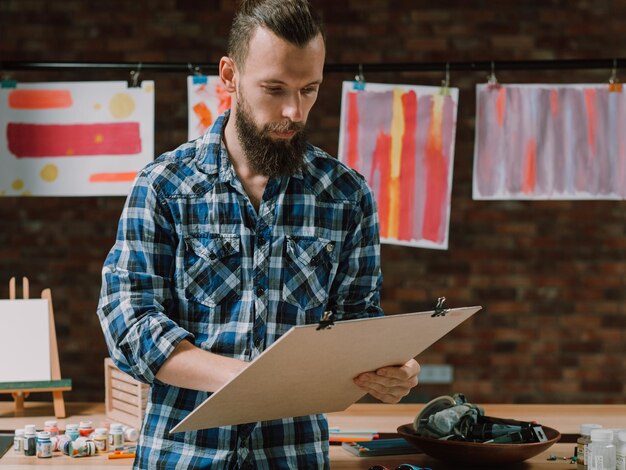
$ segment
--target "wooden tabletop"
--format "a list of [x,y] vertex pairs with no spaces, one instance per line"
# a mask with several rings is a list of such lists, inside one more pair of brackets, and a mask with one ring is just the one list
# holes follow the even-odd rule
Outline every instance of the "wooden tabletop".
[[[487,416],[528,421],[534,421],[557,430],[564,436],[577,436],[580,431],[580,425],[584,423],[596,423],[610,429],[626,428],[626,405],[573,405],[527,404],[514,405],[506,404],[486,404],[482,406]],[[350,429],[374,429],[382,433],[395,433],[400,425],[412,423],[424,405],[420,404],[380,405],[376,404],[356,404],[341,412],[328,414],[329,426]]]
[[[558,430],[566,437],[574,438],[578,435],[581,423],[598,423],[607,428],[626,428],[626,405],[514,405],[495,404],[483,405],[486,415],[528,421],[535,421]],[[399,405],[355,404],[343,412],[328,414],[329,425],[343,430],[358,429],[375,429],[382,433],[395,433],[398,426],[412,422],[424,405]],[[131,468],[132,459],[110,460],[104,455],[73,459],[57,453],[50,459],[40,459],[15,453],[10,449],[0,460],[0,467],[4,470],[20,470],[26,466],[41,465],[51,469],[80,468],[101,469],[116,467]],[[385,465],[392,470],[401,463],[410,463],[435,470],[453,470],[459,466],[449,466],[422,454],[414,454],[406,456],[373,457],[369,458],[357,457],[338,446],[331,445],[330,456],[332,469],[367,469],[375,464]],[[12,402],[0,402],[0,431],[12,433],[27,424],[34,424],[42,430],[44,421],[55,418],[52,403],[25,403],[24,416],[15,416]],[[548,461],[548,457],[552,454],[568,458],[574,455],[574,443],[558,443],[543,453],[516,466],[507,467],[512,469],[529,470],[551,469],[556,470],[577,468],[566,460]],[[104,403],[66,403],[67,418],[57,420],[60,428],[64,429],[66,423],[77,423],[82,420],[92,420],[95,426],[105,422]]]

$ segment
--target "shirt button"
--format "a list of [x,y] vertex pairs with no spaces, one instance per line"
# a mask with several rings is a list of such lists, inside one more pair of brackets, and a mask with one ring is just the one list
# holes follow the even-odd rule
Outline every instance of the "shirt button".
[[209,257],[211,260],[215,260],[217,257],[218,256],[214,253],[210,253]]
[[261,287],[257,287],[256,292],[257,296],[259,297],[263,296],[265,292],[263,288]]
[[335,248],[335,244],[333,243],[328,243],[330,244],[326,245],[326,251],[330,253],[331,252],[333,252]]
[[259,236],[258,239],[258,244],[262,246],[263,245],[264,245],[266,241],[264,237],[263,236]]
[[257,338],[255,341],[255,345],[257,348],[258,350],[262,344],[262,340],[261,338]]

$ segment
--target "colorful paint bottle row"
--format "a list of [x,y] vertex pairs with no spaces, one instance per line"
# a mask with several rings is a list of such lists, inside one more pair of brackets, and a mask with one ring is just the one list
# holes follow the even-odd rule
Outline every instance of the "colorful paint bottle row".
[[137,441],[139,433],[136,429],[117,423],[110,424],[110,432],[104,427],[94,429],[92,421],[83,421],[79,424],[66,424],[65,434],[60,434],[57,421],[46,421],[42,432],[37,432],[35,425],[27,425],[22,429],[16,429],[14,440],[14,451],[23,453],[28,456],[37,456],[41,458],[50,458],[55,450],[73,457],[80,457],[92,455],[98,452],[104,452],[123,449],[125,441]]

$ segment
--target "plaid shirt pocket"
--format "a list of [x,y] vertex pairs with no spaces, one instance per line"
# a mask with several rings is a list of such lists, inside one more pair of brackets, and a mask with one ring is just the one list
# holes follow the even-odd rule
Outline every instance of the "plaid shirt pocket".
[[283,276],[282,298],[286,302],[300,307],[305,310],[312,309],[328,301],[328,295],[329,279],[335,259],[335,244],[330,240],[311,237],[298,237],[286,236],[285,241],[285,252]]
[[188,237],[184,238],[185,246],[184,266],[185,294],[187,299],[198,302],[209,307],[214,307],[229,300],[241,297],[241,264],[240,239],[238,235],[209,234],[205,236]]

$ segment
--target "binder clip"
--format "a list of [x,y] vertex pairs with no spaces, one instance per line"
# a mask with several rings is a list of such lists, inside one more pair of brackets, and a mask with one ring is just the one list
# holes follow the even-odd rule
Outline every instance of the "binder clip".
[[137,70],[131,70],[130,75],[130,82],[129,86],[132,88],[135,88],[139,86],[138,81],[140,73],[142,66],[142,62],[138,63]]
[[316,331],[324,329],[331,329],[334,324],[334,320],[332,318],[333,314],[333,310],[326,310],[328,311],[324,311],[324,312],[316,330]]
[[622,83],[620,83],[618,78],[617,75],[617,59],[614,59],[613,62],[612,74],[609,80],[609,92],[616,92],[618,93],[622,91]]
[[450,65],[447,61],[446,63],[445,70],[445,77],[442,81],[441,87],[439,89],[439,95],[444,96],[450,96],[450,74],[449,69]]
[[495,72],[495,66],[494,61],[491,61],[491,72],[489,76],[487,78],[487,89],[490,90],[499,90],[501,86],[497,79]]
[[362,64],[359,64],[358,69],[358,73],[359,74],[355,75],[355,78],[353,82],[353,89],[357,91],[361,91],[365,90],[365,86],[366,84],[365,79],[363,73],[363,68]]
[[3,75],[1,80],[0,81],[0,88],[5,89],[12,89],[17,87],[17,81],[12,79],[7,75]]
[[444,316],[448,313],[449,309],[445,308],[444,305],[443,305],[446,299],[445,297],[439,297],[437,301],[437,303],[435,307],[434,312],[431,316],[431,317],[435,317]]
[[199,66],[194,66],[190,63],[187,64],[189,71],[189,73],[192,74],[192,81],[193,85],[206,85],[208,81],[208,77],[202,74],[201,70]]

